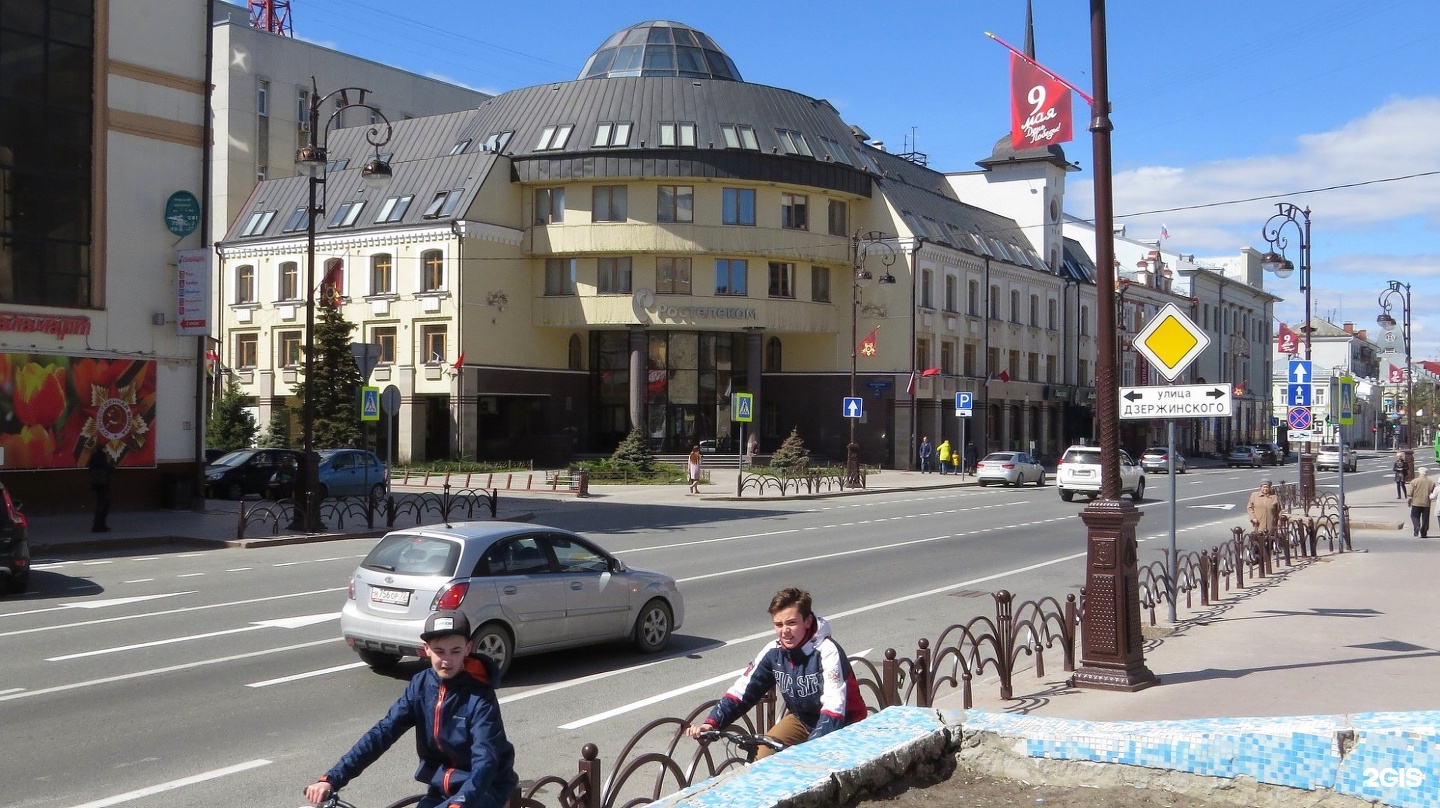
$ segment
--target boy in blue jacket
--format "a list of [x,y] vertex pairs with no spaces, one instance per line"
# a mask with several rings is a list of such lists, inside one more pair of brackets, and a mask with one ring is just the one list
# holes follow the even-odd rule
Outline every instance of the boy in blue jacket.
[[514,771],[514,750],[506,735],[494,689],[498,684],[498,669],[487,656],[472,657],[471,627],[465,613],[442,610],[431,615],[421,636],[431,667],[413,677],[402,695],[375,726],[366,732],[329,772],[304,790],[306,798],[315,806],[359,775],[412,727],[416,729],[416,748],[420,761],[414,779],[429,786],[417,808],[503,808],[519,780]]
[[[688,727],[685,732],[692,738],[709,729],[724,728],[754,706],[772,688],[777,688],[787,707],[787,714],[765,733],[788,747],[821,736],[866,717],[867,710],[845,653],[831,636],[828,622],[813,614],[810,593],[790,587],[777,593],[768,607],[777,640],[765,646],[701,724]],[[757,759],[773,754],[773,750],[762,746],[757,753]]]

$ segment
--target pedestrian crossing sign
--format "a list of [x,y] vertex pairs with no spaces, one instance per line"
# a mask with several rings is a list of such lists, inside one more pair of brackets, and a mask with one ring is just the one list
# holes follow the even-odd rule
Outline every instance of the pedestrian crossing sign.
[[732,395],[732,420],[735,422],[747,423],[753,421],[753,394],[749,393],[736,393]]
[[360,422],[378,422],[380,418],[380,391],[378,387],[366,386],[361,389],[361,409]]

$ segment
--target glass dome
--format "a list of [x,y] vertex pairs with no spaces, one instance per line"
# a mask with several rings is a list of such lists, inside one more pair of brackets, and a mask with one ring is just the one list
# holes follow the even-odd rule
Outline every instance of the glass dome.
[[675,22],[658,20],[639,23],[615,33],[590,57],[580,75],[580,79],[638,76],[691,77],[743,81],[732,60],[712,39],[702,32]]

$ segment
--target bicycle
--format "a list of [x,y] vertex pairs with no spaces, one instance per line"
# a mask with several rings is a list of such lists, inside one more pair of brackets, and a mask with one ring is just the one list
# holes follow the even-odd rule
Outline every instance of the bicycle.
[[777,752],[781,751],[786,748],[785,744],[764,734],[744,732],[731,729],[709,729],[701,732],[696,739],[702,744],[707,745],[716,741],[724,741],[733,749],[737,749],[746,753],[745,762],[755,762],[759,749],[763,746]]
[[[337,790],[332,789],[328,797],[320,804],[319,808],[359,808],[354,805],[341,799]],[[419,794],[404,798],[390,804],[385,808],[402,808],[418,804],[425,794]]]

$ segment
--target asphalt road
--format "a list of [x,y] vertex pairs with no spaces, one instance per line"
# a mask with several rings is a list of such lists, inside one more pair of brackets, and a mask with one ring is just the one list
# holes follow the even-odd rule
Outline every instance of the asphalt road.
[[[0,776],[7,806],[83,808],[117,805],[151,808],[212,802],[280,808],[303,805],[300,789],[321,773],[389,706],[418,662],[393,675],[372,673],[338,638],[338,614],[349,575],[373,539],[247,550],[171,551],[76,560],[38,558],[32,594],[0,601]],[[666,654],[647,658],[619,645],[518,659],[500,693],[522,780],[575,773],[581,744],[595,742],[605,760],[642,724],[662,716],[680,716],[721,692],[769,635],[765,607],[774,590],[793,585],[808,588],[848,652],[879,659],[886,646],[913,653],[914,640],[991,609],[988,592],[1007,588],[1023,599],[1078,592],[1085,546],[1080,502],[1061,503],[1051,483],[1043,488],[964,488],[787,502],[662,505],[569,500],[542,511],[539,521],[581,531],[635,566],[662,570],[678,579],[686,600],[686,620]],[[1279,470],[1196,470],[1178,477],[1177,543],[1182,551],[1214,546],[1244,521],[1243,503],[1262,475],[1294,480],[1294,464]],[[418,790],[410,779],[415,759],[408,738],[346,792],[360,806],[380,805]],[[1151,474],[1139,530],[1142,564],[1158,559],[1168,540],[1168,480]],[[1375,484],[1387,463],[1363,459],[1355,484]],[[1319,475],[1321,488],[1335,484],[1333,472]]]

